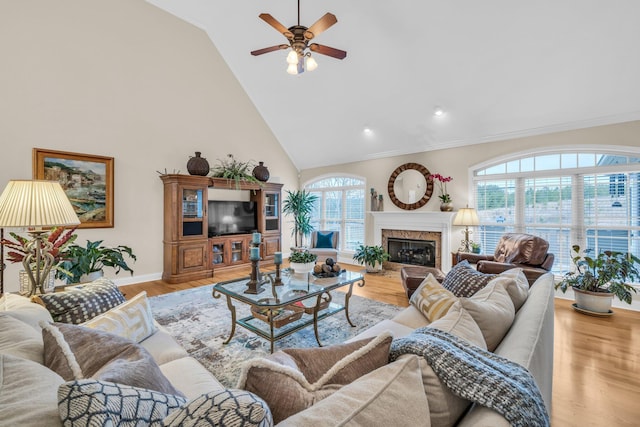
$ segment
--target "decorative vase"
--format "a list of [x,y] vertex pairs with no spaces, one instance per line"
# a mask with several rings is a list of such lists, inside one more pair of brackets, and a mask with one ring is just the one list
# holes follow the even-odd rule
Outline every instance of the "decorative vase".
[[290,262],[290,267],[294,270],[294,274],[306,274],[312,272],[314,267],[316,263],[314,262],[302,263]]
[[440,206],[440,211],[445,212],[449,212],[453,211],[453,204],[452,202],[448,202],[446,203],[441,203]]
[[252,173],[255,178],[260,181],[265,182],[269,180],[270,174],[268,168],[265,166],[263,161],[259,161],[259,165],[255,166]]
[[[19,293],[20,295],[27,296],[40,293],[37,287],[32,293],[32,285],[30,280],[29,275],[26,270],[19,270],[19,280],[20,284]],[[55,287],[55,271],[51,270],[47,278],[44,283],[44,292],[48,293],[53,291]],[[33,272],[34,278],[35,276],[35,272]]]
[[195,157],[190,157],[190,158],[187,164],[187,168],[188,172],[192,175],[205,176],[209,173],[210,169],[208,161],[203,157],[201,157],[201,152],[195,152]]

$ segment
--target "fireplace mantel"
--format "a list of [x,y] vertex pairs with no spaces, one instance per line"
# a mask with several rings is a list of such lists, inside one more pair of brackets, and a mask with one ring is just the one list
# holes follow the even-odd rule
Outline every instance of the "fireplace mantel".
[[382,212],[369,212],[373,219],[373,236],[375,245],[380,245],[382,241],[382,229],[397,230],[428,231],[441,233],[442,257],[441,262],[443,271],[449,271],[451,267],[451,244],[452,222],[456,212],[440,212],[430,211],[422,212],[410,211],[406,212],[402,211],[384,211]]

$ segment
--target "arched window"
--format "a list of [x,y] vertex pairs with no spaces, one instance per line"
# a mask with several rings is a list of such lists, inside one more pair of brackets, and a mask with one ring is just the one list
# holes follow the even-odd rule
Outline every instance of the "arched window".
[[365,180],[359,177],[349,176],[331,176],[321,178],[308,183],[303,187],[308,191],[317,195],[318,199],[312,217],[312,224],[316,230],[335,230],[340,231],[340,250],[353,251],[360,244],[364,242],[365,194]]
[[560,274],[571,270],[571,247],[577,244],[583,249],[592,249],[597,253],[604,250],[627,252],[640,256],[640,152],[615,152],[610,148],[601,150],[548,152],[500,160],[499,163],[481,165],[471,169],[475,202],[481,224],[475,238],[486,251],[492,251],[501,235],[506,232],[525,232],[538,235],[549,241],[550,251],[556,255],[553,271]]

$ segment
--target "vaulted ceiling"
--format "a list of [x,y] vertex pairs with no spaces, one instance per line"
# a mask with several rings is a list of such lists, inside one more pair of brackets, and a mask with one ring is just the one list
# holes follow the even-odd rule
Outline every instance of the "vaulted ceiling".
[[[297,24],[297,0],[146,0],[205,31],[298,169],[439,149],[640,119],[640,2],[636,0],[551,0],[529,1],[497,0],[482,1],[402,0],[301,1],[301,24],[308,27],[328,11],[336,15],[338,22],[313,41],[349,52],[343,61],[321,55],[313,55],[320,66],[314,71],[295,76],[285,73],[287,49],[253,57],[250,51],[287,42],[285,38],[257,16],[267,12],[287,27]],[[442,107],[444,115],[434,116],[435,107]]]

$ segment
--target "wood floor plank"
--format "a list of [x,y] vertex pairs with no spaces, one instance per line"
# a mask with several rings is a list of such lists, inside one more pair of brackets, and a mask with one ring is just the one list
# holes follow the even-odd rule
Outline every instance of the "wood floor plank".
[[[616,308],[614,316],[606,318],[592,317],[575,312],[571,307],[572,301],[556,299],[555,308],[553,396],[551,418],[553,427],[572,427],[603,426],[630,427],[640,425],[640,313]],[[408,302],[397,272],[387,272],[382,274],[365,274],[365,287],[354,287],[354,294],[398,306],[407,306]],[[216,273],[215,278],[177,284],[169,284],[160,280],[125,286],[121,288],[129,298],[144,290],[150,297],[250,275],[249,266],[236,269]],[[353,271],[363,271],[361,266],[342,265]]]

